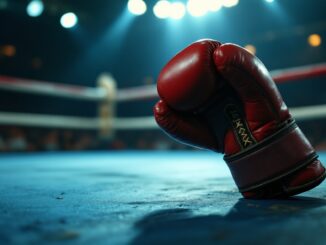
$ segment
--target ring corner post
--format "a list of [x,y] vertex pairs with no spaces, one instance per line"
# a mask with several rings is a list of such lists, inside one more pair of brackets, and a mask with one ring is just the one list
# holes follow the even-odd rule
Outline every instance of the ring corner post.
[[98,109],[99,129],[98,133],[100,138],[104,140],[111,140],[114,136],[114,123],[113,121],[115,117],[116,98],[117,92],[117,86],[116,81],[110,73],[101,73],[97,79],[97,86],[99,90],[99,93],[103,94],[102,99],[99,103]]

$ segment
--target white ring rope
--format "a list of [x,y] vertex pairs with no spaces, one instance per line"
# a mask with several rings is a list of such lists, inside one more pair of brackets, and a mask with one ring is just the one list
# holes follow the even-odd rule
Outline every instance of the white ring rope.
[[80,99],[94,101],[99,101],[105,99],[107,95],[105,90],[101,88],[96,88],[86,87],[56,83],[45,82],[23,79],[4,76],[0,76],[0,89],[13,91],[18,92],[56,96],[74,99]]
[[76,117],[64,116],[50,115],[38,114],[20,113],[4,112],[0,112],[0,124],[7,125],[31,126],[55,128],[64,128],[87,129],[93,129],[98,128],[98,118],[86,118]]
[[[51,127],[58,128],[85,129],[94,129],[96,130],[106,126],[115,130],[134,130],[155,129],[159,129],[153,117],[150,116],[146,117],[115,118],[107,120],[96,118],[73,117],[65,116],[32,114],[22,113],[0,112],[0,124],[9,125],[32,126],[51,128]],[[297,121],[301,121],[313,119],[324,118],[326,117],[326,105],[318,105],[316,106],[311,106],[294,108],[290,108],[290,112]]]
[[314,106],[310,106],[294,108],[290,108],[290,111],[294,118],[299,121],[314,119],[326,118],[326,105],[316,105]]
[[41,114],[17,113],[7,112],[0,112],[0,125],[34,126],[36,127],[55,128],[85,129],[94,129],[96,130],[106,126],[113,129],[118,130],[133,130],[154,129],[158,128],[153,117],[122,118],[114,118],[110,120],[106,120],[97,118],[73,117],[69,116],[47,115]]

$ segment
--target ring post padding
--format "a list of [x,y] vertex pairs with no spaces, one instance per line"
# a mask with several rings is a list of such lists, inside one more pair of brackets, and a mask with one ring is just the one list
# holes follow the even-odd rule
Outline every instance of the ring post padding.
[[99,122],[99,136],[104,139],[109,139],[113,138],[114,134],[113,125],[113,120],[115,117],[116,103],[117,91],[117,87],[116,82],[112,75],[108,73],[102,73],[97,80],[97,86],[104,91],[106,95],[103,100],[99,102],[98,110]]

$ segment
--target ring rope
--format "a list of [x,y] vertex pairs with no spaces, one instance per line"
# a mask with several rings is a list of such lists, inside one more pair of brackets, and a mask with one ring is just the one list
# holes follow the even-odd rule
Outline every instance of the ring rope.
[[[158,127],[153,117],[119,118],[114,118],[114,110],[116,102],[121,102],[144,99],[150,99],[158,97],[156,85],[150,85],[124,89],[117,90],[115,81],[110,74],[102,74],[98,79],[98,87],[95,88],[46,82],[36,81],[5,76],[0,76],[0,89],[46,95],[57,96],[74,99],[80,99],[101,102],[99,106],[99,117],[95,118],[89,118],[65,116],[7,112],[0,112],[0,125],[14,125],[63,128],[86,129],[94,129],[99,130],[108,135],[111,133],[110,129],[116,130],[141,129],[157,129]],[[289,81],[311,78],[319,76],[326,75],[326,63],[312,65],[275,71],[271,72],[273,79],[278,83],[283,83]],[[294,118],[299,121],[323,118],[326,118],[326,105],[309,106],[289,109]]]
[[[0,112],[0,124],[5,125],[12,125],[29,126],[62,128],[81,129],[93,129],[97,130],[103,127],[108,127],[117,130],[133,130],[154,129],[158,129],[156,122],[152,116],[144,117],[117,118],[113,118],[109,120],[105,120],[97,118],[72,117],[68,116],[47,115],[23,113]],[[290,108],[290,112],[297,121],[301,121],[313,119],[326,118],[326,105],[318,105],[316,106],[308,106],[304,107]]]
[[120,118],[114,118],[110,120],[104,120],[97,118],[74,117],[68,116],[48,115],[40,114],[20,113],[4,112],[0,112],[0,125],[10,125],[38,127],[51,128],[58,128],[81,129],[90,129],[97,130],[105,126],[117,130],[133,130],[154,129],[158,128],[153,117]]
[[63,97],[73,99],[80,99],[92,101],[97,101],[105,99],[107,95],[105,89],[100,88],[82,87],[84,86],[68,85],[64,84],[39,81],[30,80],[26,79],[16,78],[5,76],[0,76],[0,89],[19,92],[38,94]]
[[[81,99],[93,101],[99,101],[107,99],[109,95],[108,91],[100,86],[96,88],[62,84],[56,83],[44,82],[10,77],[6,76],[0,76],[0,89],[13,91],[47,95],[64,97],[74,99]],[[317,64],[273,71],[270,73],[276,83],[283,83],[295,80],[299,80],[317,77],[318,76],[326,75],[326,63],[320,63],[322,64]],[[158,97],[156,85],[147,85],[131,88],[121,89],[116,92],[116,102],[121,102],[144,99],[150,99]]]

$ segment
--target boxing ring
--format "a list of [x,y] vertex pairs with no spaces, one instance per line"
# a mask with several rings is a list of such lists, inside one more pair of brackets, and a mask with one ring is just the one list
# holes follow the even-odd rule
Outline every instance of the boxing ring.
[[[173,152],[159,151],[137,151],[107,152],[76,152],[0,154],[0,244],[43,244],[64,242],[74,244],[205,244],[260,244],[266,241],[277,244],[324,244],[326,237],[326,220],[322,218],[326,210],[326,182],[310,191],[286,200],[244,200],[238,192],[221,155],[206,151],[177,151]],[[0,77],[0,89],[99,102],[98,118],[87,118],[0,112],[0,124],[47,127],[89,129],[98,130],[101,134],[110,136],[115,130],[142,130],[158,128],[151,117],[127,118],[115,118],[115,107],[117,102],[157,98],[155,86],[149,86],[119,90],[110,76],[106,75],[100,77],[96,88],[61,85],[6,77]],[[275,81],[280,83],[326,75],[326,64],[311,66],[272,72]],[[290,108],[297,121],[326,117],[326,104],[306,107]],[[326,163],[326,153],[319,152],[321,161]]]

